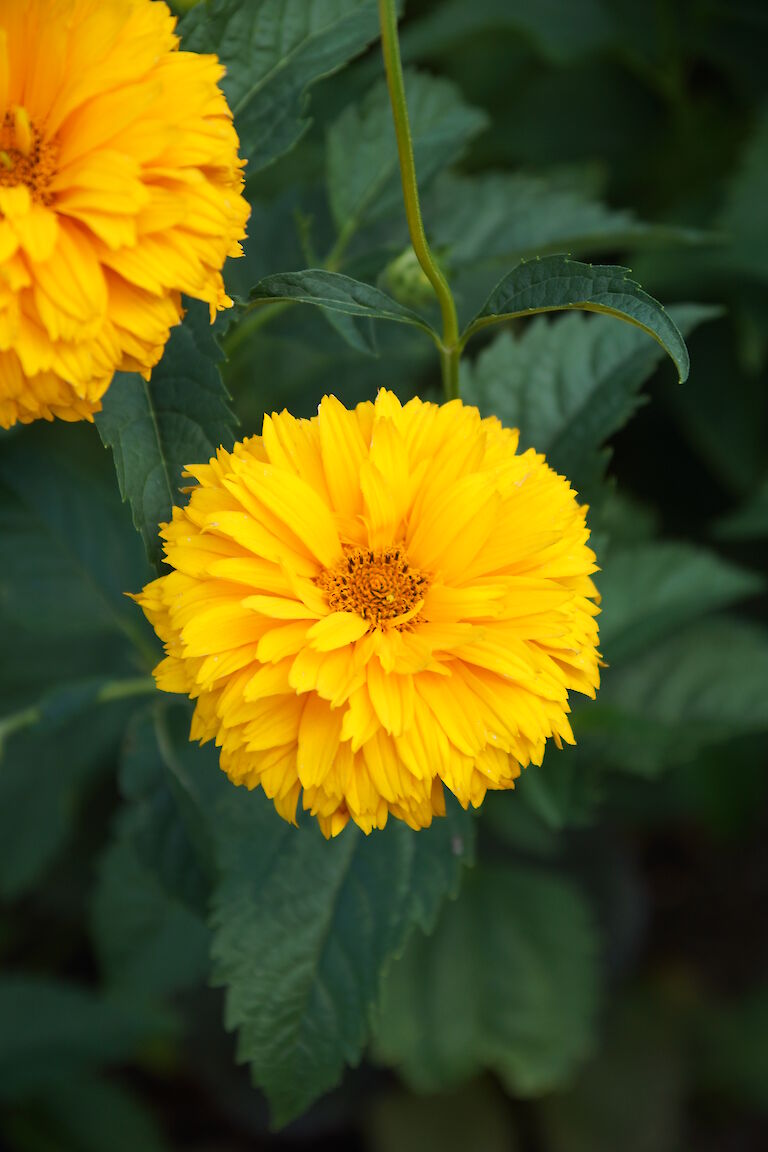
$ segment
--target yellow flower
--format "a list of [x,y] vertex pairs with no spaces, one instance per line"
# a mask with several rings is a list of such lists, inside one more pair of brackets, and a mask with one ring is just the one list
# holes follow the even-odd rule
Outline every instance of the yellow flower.
[[0,0],[0,426],[41,418],[91,419],[116,370],[140,371],[148,377],[181,313],[181,292],[208,302],[212,312],[229,304],[219,272],[227,255],[237,255],[249,209],[241,194],[243,179],[232,115],[217,84],[224,72],[216,57],[179,52],[174,19],[166,5],[155,0]]
[[137,599],[164,642],[167,656],[154,671],[158,687],[197,699],[190,738],[219,743],[222,767],[234,783],[262,787],[285,819],[294,821],[299,794],[327,836],[338,834],[350,817],[366,832],[385,825],[389,813],[420,829],[444,811],[443,784],[466,806],[480,804],[487,789],[512,788],[522,766],[541,763],[546,740],[574,742],[567,716],[570,689],[593,696],[599,683],[593,551],[589,550],[585,514],[569,485],[532,450],[517,454],[518,433],[456,401],[440,406],[413,399],[403,407],[391,392],[381,391],[375,401],[348,411],[334,397],[324,397],[316,418],[299,421],[286,412],[265,418],[262,433],[187,471],[197,481],[187,505],[162,530],[170,572],[146,586]]

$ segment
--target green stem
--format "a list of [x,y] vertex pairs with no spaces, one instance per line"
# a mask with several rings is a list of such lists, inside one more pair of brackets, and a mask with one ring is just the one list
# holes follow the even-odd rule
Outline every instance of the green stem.
[[[144,676],[103,682],[94,693],[91,699],[94,704],[106,703],[138,695],[153,694],[157,689],[153,678]],[[45,716],[45,699],[41,703],[30,706],[22,710],[0,718],[0,755],[4,743],[14,732],[37,725]]]
[[291,307],[292,301],[277,301],[270,303],[252,303],[246,307],[243,318],[232,331],[227,334],[222,342],[225,353],[228,358],[255,332],[268,323],[275,317]]
[[419,199],[410,126],[406,100],[398,34],[396,4],[395,0],[378,0],[383,54],[392,109],[399,158],[406,215],[412,245],[420,265],[435,291],[441,310],[443,326],[443,346],[441,350],[441,362],[444,392],[447,400],[459,397],[459,364],[460,350],[457,312],[451,289],[430,248],[424,230]]

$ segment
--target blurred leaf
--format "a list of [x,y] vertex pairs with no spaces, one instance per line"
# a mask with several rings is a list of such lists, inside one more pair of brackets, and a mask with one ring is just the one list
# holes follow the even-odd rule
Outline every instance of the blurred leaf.
[[445,261],[454,270],[469,264],[508,262],[565,251],[573,255],[607,252],[645,243],[694,243],[702,236],[692,230],[642,222],[632,211],[611,208],[579,186],[570,187],[548,177],[518,173],[483,173],[471,177],[450,173],[436,181],[429,203],[428,219],[434,222],[430,235],[437,246],[445,249]]
[[521,803],[515,792],[489,792],[484,800],[480,814],[481,834],[483,829],[489,829],[495,838],[516,854],[546,859],[556,856],[560,848],[560,836],[539,817],[528,805]]
[[[441,901],[456,890],[463,864],[471,851],[471,823],[466,814],[454,810],[449,828],[447,819],[416,835],[392,820],[386,830],[366,838],[353,826],[328,843],[315,825],[297,831],[279,818],[262,794],[244,795],[240,789],[215,815],[221,880],[213,902],[213,940],[214,981],[227,986],[226,1026],[239,1029],[238,1059],[251,1062],[254,1081],[267,1093],[276,1125],[287,1123],[339,1080],[345,1063],[358,1063],[367,1036],[369,1015],[378,995],[382,973],[417,923],[431,926]],[[462,843],[450,844],[449,831]]]
[[102,857],[92,907],[92,932],[102,972],[109,985],[119,991],[128,990],[138,998],[153,1001],[203,981],[207,973],[209,936],[205,923],[178,899],[171,896],[153,871],[143,860],[125,819],[116,837]]
[[620,1006],[609,1021],[605,1038],[598,1056],[580,1071],[571,1087],[540,1102],[539,1113],[548,1152],[673,1152],[682,1148],[684,1089],[679,1039],[654,1006],[641,1000]]
[[768,698],[762,686],[768,681],[768,633],[763,629],[730,618],[708,618],[661,640],[627,667],[607,669],[597,702],[579,711],[576,729],[581,750],[616,768],[651,775],[670,765],[690,759],[701,748],[768,728]]
[[[532,447],[546,455],[549,465],[566,476],[579,491],[594,488],[605,470],[607,455],[602,444],[630,418],[640,403],[637,394],[663,356],[660,348],[632,326],[618,325],[608,318],[573,315],[551,322],[537,318],[518,335],[504,331],[464,371],[464,401],[477,404],[484,415],[497,414],[506,425],[520,428],[522,449]],[[684,331],[689,331],[711,315],[711,309],[691,305],[671,310]]]
[[609,550],[602,560],[602,569],[596,579],[603,598],[600,619],[600,644],[607,661],[624,665],[632,658],[708,612],[718,609],[760,592],[765,586],[765,581],[758,575],[730,564],[713,553],[689,544],[656,541]]
[[6,1100],[35,1093],[70,1076],[77,1071],[119,1063],[131,1057],[145,1037],[167,1028],[168,1021],[155,1010],[152,1014],[141,1012],[135,1003],[109,1000],[75,985],[33,977],[6,975],[0,977],[0,1096]]
[[694,1030],[694,1068],[699,1086],[707,1091],[723,1095],[739,1103],[768,1113],[768,1063],[766,1059],[766,1036],[768,1032],[768,986],[761,983],[740,999],[728,1004],[707,1004],[699,1009]]
[[386,978],[376,1032],[375,1051],[377,1058],[396,1067],[415,1091],[445,1089],[488,1067],[499,1075],[510,1093],[533,1096],[560,1084],[591,1044],[597,995],[596,934],[583,899],[567,881],[532,869],[483,866],[468,875],[459,901],[446,907],[433,937],[415,937]]
[[99,768],[111,766],[110,757],[118,745],[131,705],[130,701],[94,709],[85,716],[78,716],[58,726],[42,731],[31,728],[18,732],[9,738],[0,768],[0,897],[13,900],[26,893],[52,864],[70,836],[85,792]]
[[100,677],[91,677],[86,679],[75,680],[51,689],[29,705],[14,712],[0,716],[0,763],[2,759],[5,743],[11,736],[31,728],[38,734],[51,733],[94,709],[135,696],[154,692],[153,681],[148,677],[111,680]]
[[582,264],[563,256],[546,256],[520,265],[501,280],[478,315],[470,322],[463,336],[465,340],[477,331],[495,322],[538,312],[575,309],[608,314],[637,326],[654,338],[671,357],[677,368],[681,383],[686,380],[689,369],[689,357],[682,335],[664,308],[629,278],[627,270],[620,267]]
[[729,266],[742,275],[768,279],[768,105],[759,112],[756,125],[745,150],[740,169],[730,184],[719,224],[731,241],[724,255]]
[[[386,81],[380,81],[360,104],[349,106],[330,127],[327,138],[327,175],[329,198],[337,228],[346,238],[368,223],[395,211],[402,213],[402,186],[389,96]],[[458,159],[470,141],[488,122],[484,113],[467,105],[456,87],[446,80],[410,71],[406,76],[406,92],[420,191],[425,187],[436,172]]]
[[174,795],[175,781],[166,765],[158,741],[156,705],[134,715],[124,742],[119,775],[121,791],[126,801],[117,814],[113,838],[103,855],[91,904],[91,932],[104,976],[117,990],[133,992],[138,999],[155,1000],[202,982],[208,970],[209,933],[205,921],[210,886],[194,848],[185,818],[186,794]]
[[29,1103],[29,1111],[14,1118],[9,1126],[16,1147],[37,1152],[104,1152],[106,1144],[112,1152],[170,1152],[152,1114],[139,1097],[114,1081],[90,1074],[65,1078],[61,1084],[49,1087],[45,1094]]
[[597,51],[609,43],[615,32],[609,6],[598,0],[581,0],[577,6],[570,0],[545,0],[536,4],[523,0],[476,0],[470,5],[464,0],[449,0],[434,11],[403,29],[403,57],[409,60],[421,55],[436,55],[456,45],[460,46],[469,36],[480,31],[510,30],[530,37],[542,54],[558,62],[564,62],[576,56]]
[[191,300],[184,322],[173,330],[164,354],[148,382],[137,374],[119,373],[104,397],[102,411],[95,418],[104,445],[112,449],[121,495],[130,503],[135,527],[142,535],[149,559],[157,565],[163,553],[157,525],[171,519],[173,505],[181,501],[182,471],[186,465],[207,461],[221,444],[230,448],[235,436],[235,424],[218,366],[223,355],[212,333],[206,304]]
[[[118,830],[123,839],[132,844],[138,859],[154,876],[157,883],[170,901],[203,916],[207,908],[212,867],[208,828],[202,831],[200,811],[183,783],[178,780],[167,760],[166,705],[163,701],[134,715],[125,735],[119,767],[120,792],[128,802],[120,816]],[[188,725],[185,709],[184,722]]]
[[719,520],[716,525],[716,535],[721,540],[743,540],[763,538],[768,535],[768,475],[762,483],[753,491],[742,507]]
[[4,443],[0,459],[0,612],[11,617],[15,624],[49,639],[67,636],[81,640],[105,633],[129,638],[154,659],[155,647],[146,640],[147,630],[123,593],[140,587],[148,575],[141,547],[128,527],[117,494],[109,481],[109,469],[87,467],[79,454],[90,449],[89,430],[68,429],[67,449],[63,449],[54,427],[34,428]]
[[573,748],[553,749],[546,756],[541,766],[530,765],[518,780],[515,790],[520,802],[531,810],[548,829],[558,832],[564,829],[586,825],[593,821],[600,796],[600,786],[595,766],[589,763]]
[[379,35],[376,0],[282,0],[211,0],[191,11],[180,24],[184,49],[206,53],[215,52],[227,69],[222,85],[233,113],[243,155],[247,157],[249,175],[271,163],[299,141],[311,123],[306,117],[308,89],[318,80],[335,72]]
[[471,1149],[481,1152],[515,1152],[518,1146],[505,1100],[497,1088],[482,1080],[469,1085],[461,1091],[439,1096],[418,1096],[402,1091],[375,1095],[365,1117],[370,1152],[466,1152]]
[[373,319],[387,319],[415,326],[434,336],[432,328],[423,318],[374,287],[338,273],[329,272],[319,268],[296,272],[273,275],[261,280],[250,292],[250,301],[287,300],[314,305],[355,317],[367,317]]

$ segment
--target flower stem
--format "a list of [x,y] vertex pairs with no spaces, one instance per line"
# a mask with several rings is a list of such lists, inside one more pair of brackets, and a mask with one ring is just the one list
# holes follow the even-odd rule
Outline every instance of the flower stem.
[[383,54],[395,129],[407,220],[412,245],[418,261],[436,293],[441,310],[443,326],[443,345],[441,351],[441,363],[444,392],[447,400],[459,397],[459,358],[461,354],[456,307],[450,287],[429,246],[423,226],[415,168],[412,139],[406,100],[397,26],[396,0],[379,0],[379,13]]

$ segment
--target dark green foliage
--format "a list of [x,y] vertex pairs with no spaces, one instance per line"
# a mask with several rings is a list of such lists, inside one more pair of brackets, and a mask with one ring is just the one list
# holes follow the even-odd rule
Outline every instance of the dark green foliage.
[[207,306],[190,301],[184,323],[173,331],[164,355],[148,382],[137,374],[119,374],[104,399],[103,410],[95,419],[104,444],[112,449],[121,494],[130,504],[136,528],[141,532],[150,560],[160,562],[161,548],[157,525],[170,519],[173,505],[181,502],[184,466],[210,458],[219,446],[232,447],[236,423],[217,365],[223,356],[211,331]]
[[341,274],[320,269],[311,269],[306,271],[270,276],[261,281],[251,290],[250,298],[253,303],[269,300],[288,301],[315,305],[331,311],[355,317],[392,320],[418,327],[432,335],[432,328],[414,312],[374,287],[354,280]]
[[[508,426],[520,428],[522,448],[534,447],[545,454],[554,468],[569,478],[577,490],[590,495],[603,476],[609,456],[603,444],[628,421],[642,402],[640,391],[664,353],[633,326],[616,324],[609,318],[573,315],[554,322],[536,318],[517,338],[505,330],[465,370],[465,395],[485,414],[496,413]],[[709,310],[692,306],[676,308],[672,315],[686,333],[711,314]]]
[[250,1063],[254,1080],[268,1094],[276,1123],[286,1123],[337,1082],[345,1063],[358,1063],[382,977],[392,957],[399,953],[415,925],[431,931],[443,900],[457,894],[464,865],[473,858],[473,820],[452,803],[449,817],[417,837],[392,820],[384,832],[366,837],[353,826],[328,843],[313,821],[298,832],[281,819],[261,793],[248,794],[222,782],[214,758],[176,741],[185,737],[178,724],[171,738],[177,780],[184,780],[188,796],[204,808],[212,834],[218,877],[212,896],[213,982],[227,987],[226,1023],[238,1031],[238,1057]]
[[674,361],[682,384],[688,376],[689,359],[683,338],[673,320],[667,315],[662,307],[629,278],[627,268],[583,264],[565,257],[553,255],[521,264],[499,282],[481,310],[465,330],[465,339],[489,324],[539,312],[575,309],[608,314],[635,324],[657,340]]
[[209,4],[197,6],[186,18],[182,27],[185,48],[199,52],[215,52],[228,68],[224,86],[251,173],[269,164],[297,143],[311,123],[306,117],[306,90],[319,79],[339,69],[377,36],[376,0],[305,0],[300,6],[288,0],[214,0]]
[[245,258],[224,268],[236,306],[212,327],[206,306],[191,300],[150,380],[121,374],[107,392],[95,425],[40,424],[0,433],[0,1142],[12,1152],[155,1152],[360,1146],[366,1152],[533,1152],[761,1152],[768,1144],[765,734],[768,728],[765,580],[768,527],[768,22],[757,0],[634,3],[629,0],[408,0],[401,44],[426,235],[453,289],[467,341],[461,365],[461,397],[519,432],[587,501],[602,604],[603,683],[595,700],[571,699],[575,748],[548,749],[543,763],[468,814],[449,797],[448,816],[417,835],[396,821],[365,838],[353,825],[328,843],[308,817],[289,827],[261,794],[234,787],[219,769],[217,749],[189,744],[189,704],[155,693],[148,678],[162,648],[131,600],[161,562],[159,526],[185,498],[183,470],[259,429],[264,410],[311,416],[325,392],[352,404],[384,388],[438,400],[440,311],[410,245],[378,33],[378,0],[203,0],[180,20],[183,50],[219,53],[244,157],[251,214]]
[[379,1058],[398,1067],[410,1085],[422,1092],[453,1086],[483,1068],[494,1069],[510,1091],[535,1096],[561,1082],[589,1046],[597,995],[597,942],[594,925],[581,897],[567,881],[528,869],[480,867],[466,878],[461,901],[446,908],[435,934],[429,939],[415,938],[386,981],[374,1046]]

